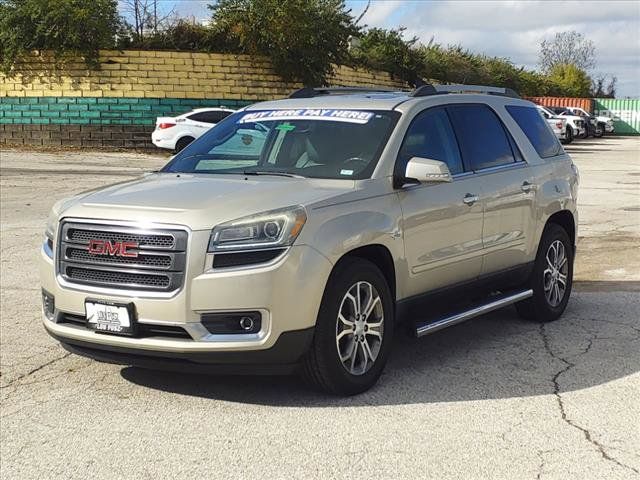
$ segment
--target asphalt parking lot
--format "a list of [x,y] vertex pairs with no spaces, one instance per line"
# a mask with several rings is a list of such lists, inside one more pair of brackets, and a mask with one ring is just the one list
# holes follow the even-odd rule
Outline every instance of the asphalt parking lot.
[[0,477],[5,478],[359,478],[389,478],[624,479],[640,477],[640,138],[606,138],[577,142],[567,147],[581,171],[580,226],[575,291],[563,319],[543,326],[520,320],[513,309],[506,309],[420,339],[398,336],[392,358],[379,384],[372,391],[346,400],[309,392],[295,377],[214,377],[162,373],[102,364],[66,353],[41,327],[39,287],[36,260],[49,207],[58,199],[83,190],[123,180],[162,165],[167,156],[125,153],[0,151],[1,250],[0,397]]

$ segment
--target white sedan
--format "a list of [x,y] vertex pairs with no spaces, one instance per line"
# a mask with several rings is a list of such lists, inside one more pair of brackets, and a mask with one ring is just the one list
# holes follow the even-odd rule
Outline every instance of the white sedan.
[[177,153],[194,140],[199,137],[223,119],[235,111],[233,110],[221,107],[222,108],[205,108],[195,109],[187,113],[174,117],[158,117],[156,123],[156,127],[152,134],[152,141],[154,145],[160,148],[172,150]]

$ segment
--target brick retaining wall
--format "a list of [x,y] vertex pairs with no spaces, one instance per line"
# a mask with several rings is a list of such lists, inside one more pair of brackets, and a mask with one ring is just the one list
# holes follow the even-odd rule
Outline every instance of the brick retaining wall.
[[[96,71],[87,70],[83,63],[68,63],[64,71],[55,71],[50,63],[40,57],[19,66],[20,74],[10,77],[0,76],[0,144],[58,145],[62,146],[144,148],[150,146],[150,133],[157,117],[181,114],[194,108],[224,106],[230,108],[239,108],[258,101],[281,98],[302,85],[284,82],[276,74],[267,59],[238,55],[153,51],[101,51],[101,69]],[[386,72],[372,72],[339,66],[329,83],[334,86],[382,86],[401,89],[406,87],[405,83],[394,80]]]

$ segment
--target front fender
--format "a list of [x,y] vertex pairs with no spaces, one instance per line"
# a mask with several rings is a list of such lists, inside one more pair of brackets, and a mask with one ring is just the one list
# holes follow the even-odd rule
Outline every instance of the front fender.
[[406,274],[398,271],[400,265],[406,265],[401,226],[402,214],[396,192],[392,192],[384,195],[359,199],[338,204],[318,206],[309,210],[309,221],[303,231],[304,235],[300,242],[310,245],[321,253],[334,265],[345,255],[356,249],[371,245],[381,245],[388,250],[394,261],[396,273],[396,291],[398,298],[402,298]]

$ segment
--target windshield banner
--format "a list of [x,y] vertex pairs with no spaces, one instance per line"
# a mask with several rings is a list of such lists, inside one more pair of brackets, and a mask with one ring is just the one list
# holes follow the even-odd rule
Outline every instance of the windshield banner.
[[247,113],[237,123],[248,123],[264,121],[299,120],[318,120],[365,124],[375,115],[371,112],[352,110],[326,109],[298,109],[296,110],[272,110]]

